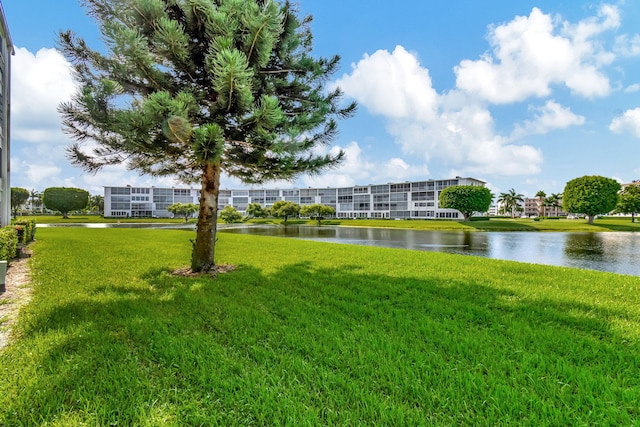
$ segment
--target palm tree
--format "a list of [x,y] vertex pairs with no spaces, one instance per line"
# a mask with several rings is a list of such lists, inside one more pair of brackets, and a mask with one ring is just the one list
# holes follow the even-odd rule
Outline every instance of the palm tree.
[[540,216],[544,217],[546,213],[545,210],[545,204],[546,194],[542,189],[535,194],[536,199],[537,198],[538,198],[539,204],[538,206],[542,208],[542,215]]
[[555,213],[557,217],[558,212],[556,211],[561,208],[561,204],[562,194],[560,193],[553,193],[546,199],[545,200],[545,205],[553,209],[555,209]]
[[515,213],[520,203],[524,203],[524,195],[516,193],[512,187],[508,192],[500,194],[497,202],[503,205],[504,211],[511,211],[511,217],[513,218],[515,217]]
[[32,189],[29,195],[30,209],[34,214],[36,211],[38,207],[41,214],[42,212],[43,214],[43,203],[42,199],[43,197],[43,193],[38,191],[34,189]]

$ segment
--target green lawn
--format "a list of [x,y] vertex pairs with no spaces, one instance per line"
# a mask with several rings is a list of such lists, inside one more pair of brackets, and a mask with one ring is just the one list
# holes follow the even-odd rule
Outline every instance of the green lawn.
[[[59,215],[35,215],[19,216],[18,219],[34,219],[39,224],[63,224],[86,223],[129,223],[185,223],[184,218],[105,218],[99,215],[87,214],[80,215],[70,215],[68,219],[64,219]],[[195,223],[196,219],[191,219],[190,222]]]
[[[462,222],[447,220],[389,220],[373,219],[351,220],[327,220],[322,223],[326,225],[333,225],[355,227],[397,228],[408,229],[433,230],[498,231],[592,231],[596,232],[611,231],[640,231],[640,222],[631,223],[630,218],[610,217],[596,220],[595,224],[590,225],[583,219],[576,220],[558,219],[544,219],[537,221],[530,219],[495,218],[468,222]],[[79,223],[184,223],[184,218],[168,218],[104,218],[97,215],[77,215],[63,220],[61,216],[42,215],[38,216],[24,216],[18,218],[35,219],[38,224]],[[271,218],[267,219],[253,219],[248,223],[269,224],[282,224],[283,220]],[[317,225],[315,220],[294,220],[287,221],[291,224],[306,225]],[[188,221],[195,224],[195,218]]]
[[563,425],[639,425],[640,413],[640,277],[444,254],[228,234],[219,234],[217,261],[238,265],[238,270],[211,278],[173,277],[168,271],[188,263],[192,232],[171,230],[39,228],[32,263],[34,288],[33,300],[20,314],[17,339],[0,354],[0,426],[89,426],[378,425]]

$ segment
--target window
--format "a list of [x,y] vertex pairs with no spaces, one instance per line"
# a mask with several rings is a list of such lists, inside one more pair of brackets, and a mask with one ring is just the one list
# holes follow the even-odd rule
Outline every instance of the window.
[[353,189],[353,193],[356,194],[368,194],[369,192],[369,187],[354,187]]
[[389,193],[389,185],[377,185],[375,186],[371,186],[371,193],[374,194],[385,193]]
[[390,191],[391,193],[398,192],[409,192],[411,187],[410,183],[403,183],[401,184],[391,184],[390,187]]
[[111,193],[112,195],[116,194],[121,195],[129,195],[130,193],[130,188],[118,187],[112,187],[111,189]]

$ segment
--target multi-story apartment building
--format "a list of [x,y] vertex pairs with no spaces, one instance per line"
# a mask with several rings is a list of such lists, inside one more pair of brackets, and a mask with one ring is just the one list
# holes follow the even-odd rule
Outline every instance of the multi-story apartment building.
[[[523,216],[529,217],[546,216],[567,216],[567,212],[563,211],[561,207],[553,207],[544,205],[544,199],[538,198],[524,198],[524,209]],[[561,205],[561,200],[559,200],[559,201]]]
[[11,56],[15,53],[13,47],[7,23],[1,1],[0,4],[0,225],[3,226],[9,224],[11,218],[10,213],[11,206],[10,205],[10,142],[10,82]]
[[[394,218],[433,219],[440,218],[457,219],[463,217],[457,210],[440,208],[438,201],[440,191],[453,185],[471,185],[484,186],[485,182],[477,179],[457,177],[455,179],[433,180],[335,188],[249,189],[230,190],[226,189],[219,190],[218,209],[231,206],[244,213],[249,203],[257,203],[266,208],[281,200],[293,202],[302,205],[321,204],[333,207],[338,218]],[[105,187],[105,217],[169,217],[173,216],[165,209],[173,203],[198,203],[199,190],[190,188],[127,187]]]

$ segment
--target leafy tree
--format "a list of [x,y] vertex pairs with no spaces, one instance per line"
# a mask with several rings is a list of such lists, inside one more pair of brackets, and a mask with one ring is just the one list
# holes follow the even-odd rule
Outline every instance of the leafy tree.
[[640,213],[640,183],[627,185],[619,194],[619,198],[615,210],[617,213],[631,214],[631,221],[634,222],[636,213]]
[[232,206],[226,206],[221,210],[220,214],[220,218],[226,223],[232,223],[240,221],[242,218],[242,214],[236,209]]
[[101,213],[99,214],[103,213],[104,209],[104,197],[100,195],[92,195],[94,196],[90,196],[89,205],[89,209],[94,212]]
[[326,216],[330,216],[335,214],[335,210],[333,207],[321,204],[314,204],[310,205],[305,205],[300,208],[300,214],[304,216],[308,216],[317,220],[318,225],[321,225],[321,220]]
[[618,182],[613,179],[600,176],[584,176],[572,180],[567,183],[563,192],[563,209],[568,212],[585,214],[589,224],[593,224],[594,219],[596,215],[608,213],[612,211],[616,206],[618,199],[618,192],[621,186]]
[[545,213],[546,201],[546,194],[543,190],[539,190],[535,195],[539,202],[539,206],[543,209],[542,210],[541,216],[545,217],[546,211]]
[[293,202],[280,200],[274,203],[270,210],[272,216],[279,218],[283,218],[285,225],[289,217],[298,215],[300,211],[300,205]]
[[28,201],[30,196],[30,192],[26,189],[18,187],[11,187],[11,201],[10,201],[14,219],[17,215],[18,211],[22,205]]
[[168,206],[167,211],[179,216],[183,216],[186,222],[188,222],[189,217],[198,211],[200,207],[196,204],[190,203],[175,203]]
[[516,193],[512,187],[508,192],[504,193],[500,193],[499,197],[497,200],[498,203],[501,203],[505,212],[510,212],[511,218],[515,217],[515,213],[520,210],[520,203],[524,203],[524,197],[522,194]]
[[90,49],[84,41],[71,31],[61,32],[59,39],[61,50],[73,66],[79,89],[72,101],[59,105],[65,131],[77,142],[67,150],[72,163],[94,173],[106,165],[126,163],[130,169],[155,176],[174,176],[186,183],[199,182],[201,186],[196,240],[192,251],[191,268],[195,272],[213,269],[219,185],[222,172],[238,178],[247,184],[279,179],[289,179],[303,173],[317,173],[340,162],[345,154],[341,151],[319,156],[317,148],[331,142],[337,131],[336,119],[353,115],[355,103],[340,108],[342,94],[339,89],[326,90],[325,85],[337,68],[340,57],[312,58],[311,17],[299,17],[289,1],[247,0],[84,0],[89,15],[97,20],[107,50],[106,54]]
[[486,212],[491,204],[493,196],[488,188],[479,186],[463,185],[454,186],[448,187],[441,191],[439,197],[439,204],[441,208],[445,208],[456,209],[462,213],[465,221],[468,221],[474,212]]
[[89,200],[89,192],[77,188],[51,187],[44,190],[43,197],[43,202],[46,208],[54,211],[58,211],[62,214],[63,218],[68,218],[68,212],[83,209],[87,207]]
[[269,211],[264,208],[258,203],[249,203],[246,209],[247,216],[258,218],[263,218],[267,216]]

